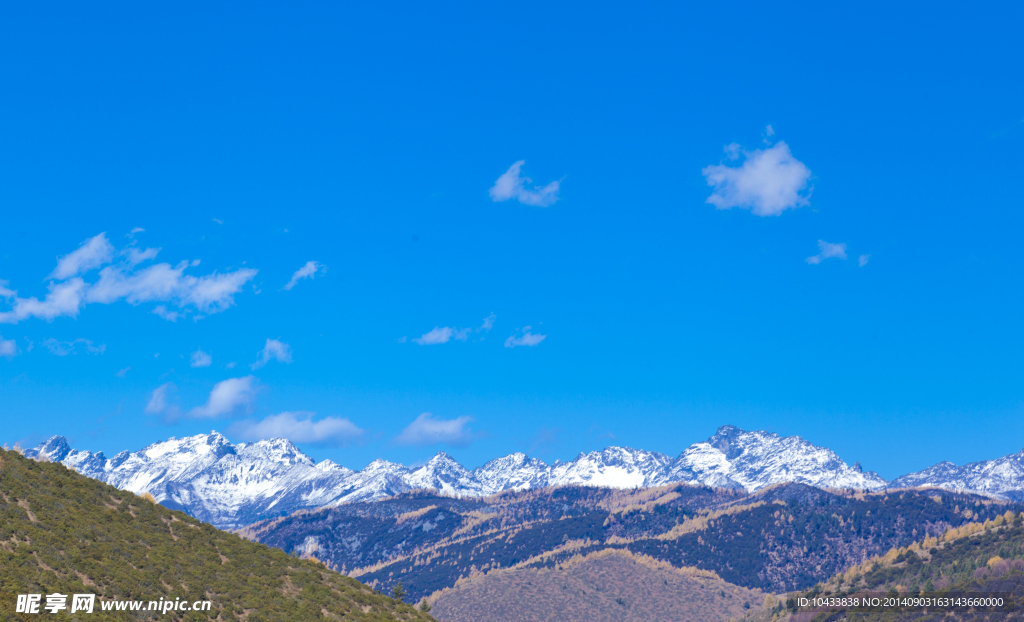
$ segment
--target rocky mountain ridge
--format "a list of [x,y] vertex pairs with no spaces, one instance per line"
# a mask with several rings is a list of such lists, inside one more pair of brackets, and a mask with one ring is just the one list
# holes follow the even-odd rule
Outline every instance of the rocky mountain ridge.
[[317,464],[286,439],[273,439],[235,445],[218,432],[159,442],[135,452],[123,451],[108,459],[101,453],[71,449],[64,437],[55,436],[25,454],[59,462],[83,474],[136,493],[149,492],[163,505],[186,511],[221,528],[236,528],[259,520],[304,509],[328,507],[348,502],[372,500],[429,487],[450,495],[480,497],[508,490],[524,490],[553,486],[582,485],[613,488],[636,488],[681,483],[754,491],[782,482],[802,483],[820,488],[875,490],[896,486],[936,485],[961,490],[978,490],[1001,497],[1018,498],[1024,488],[1024,454],[1002,458],[996,466],[967,465],[961,468],[944,463],[890,483],[873,473],[845,464],[832,450],[814,445],[797,436],[783,437],[763,431],[747,431],[724,425],[709,440],[691,445],[676,458],[653,452],[616,446],[578,455],[574,460],[550,465],[521,453],[500,457],[470,471],[441,451],[424,465],[414,468],[377,459],[358,472],[326,460]]

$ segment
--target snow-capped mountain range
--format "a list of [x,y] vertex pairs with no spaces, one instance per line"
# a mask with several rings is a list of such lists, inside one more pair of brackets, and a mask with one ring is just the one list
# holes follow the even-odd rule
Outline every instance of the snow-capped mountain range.
[[781,482],[796,482],[824,488],[880,489],[896,486],[935,485],[1018,498],[1024,488],[1024,452],[995,461],[958,467],[947,462],[890,483],[875,474],[846,464],[831,450],[814,445],[797,436],[785,437],[762,431],[747,431],[724,425],[707,441],[694,444],[675,458],[658,453],[619,447],[578,455],[573,461],[548,464],[520,453],[497,458],[470,472],[442,451],[415,469],[378,459],[357,472],[327,460],[316,464],[289,441],[281,438],[234,445],[218,432],[159,442],[135,452],[123,451],[108,459],[101,453],[71,449],[64,437],[55,436],[24,454],[29,457],[57,461],[85,475],[139,494],[149,492],[163,505],[183,510],[218,527],[232,529],[266,518],[353,501],[366,501],[423,488],[434,488],[448,495],[476,496],[549,486],[580,485],[621,488],[645,487],[680,482],[754,491]]

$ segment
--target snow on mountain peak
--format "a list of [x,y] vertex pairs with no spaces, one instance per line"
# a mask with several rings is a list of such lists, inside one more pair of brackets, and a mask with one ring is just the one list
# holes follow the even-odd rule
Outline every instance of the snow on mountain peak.
[[878,475],[844,463],[833,451],[814,445],[798,436],[783,437],[766,431],[745,431],[734,426],[722,426],[706,441],[693,444],[675,458],[660,453],[614,446],[578,455],[573,461],[549,464],[520,452],[497,458],[469,472],[446,452],[439,452],[420,466],[410,467],[378,459],[356,472],[326,459],[318,465],[290,441],[280,438],[233,445],[219,432],[157,442],[136,452],[123,451],[108,460],[100,453],[72,450],[64,438],[56,435],[25,454],[36,459],[45,454],[86,475],[134,492],[150,492],[160,503],[183,510],[222,528],[235,528],[259,520],[305,509],[380,498],[422,488],[433,488],[451,495],[482,496],[504,491],[568,485],[629,488],[681,482],[754,491],[776,483],[797,482],[825,488],[881,489],[892,486],[929,485],[975,490],[1016,499],[1024,488],[1024,451],[993,461],[959,466],[946,462],[896,480],[891,485]]
[[888,483],[873,472],[864,473],[846,464],[831,450],[816,446],[797,436],[781,437],[773,433],[762,431],[747,432],[734,426],[722,426],[707,442],[695,444],[683,452],[670,469],[669,478],[673,480],[744,489],[750,492],[776,483],[797,482],[819,487],[864,489],[873,490],[885,488]]

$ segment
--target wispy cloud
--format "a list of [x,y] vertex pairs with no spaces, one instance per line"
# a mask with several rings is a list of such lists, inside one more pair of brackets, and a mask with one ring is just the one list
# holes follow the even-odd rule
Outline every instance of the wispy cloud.
[[468,424],[473,421],[472,417],[465,416],[447,420],[434,417],[431,413],[425,412],[420,415],[396,437],[395,442],[402,445],[417,445],[421,446],[442,443],[454,446],[463,446],[472,441],[473,437],[472,431],[468,428]]
[[526,326],[516,332],[522,332],[518,337],[515,333],[507,338],[504,343],[504,347],[509,348],[513,348],[519,346],[526,346],[530,347],[537,346],[545,339],[547,335],[541,334],[533,334],[531,331],[532,326]]
[[296,271],[292,276],[290,280],[283,288],[285,290],[290,290],[301,280],[307,278],[313,279],[317,274],[322,275],[326,273],[327,267],[316,261],[309,261]]
[[190,360],[190,366],[194,368],[205,367],[209,367],[212,363],[212,357],[210,354],[203,352],[200,348],[196,351],[191,353]]
[[315,413],[302,411],[286,412],[269,416],[259,421],[240,421],[229,427],[229,434],[244,441],[254,441],[275,438],[285,438],[293,442],[339,446],[344,445],[361,437],[365,432],[346,418],[328,417],[313,421]]
[[819,264],[824,260],[834,258],[846,260],[847,256],[846,252],[847,246],[845,243],[832,244],[822,240],[818,240],[818,246],[820,250],[818,254],[804,259],[809,264]]
[[144,412],[148,414],[161,414],[166,412],[170,407],[169,401],[174,393],[176,393],[176,387],[173,382],[168,382],[153,390]]
[[487,332],[491,330],[497,317],[493,312],[483,319],[482,325],[480,326],[479,330],[483,332]]
[[189,415],[198,418],[212,418],[241,413],[250,413],[255,405],[256,394],[259,387],[257,378],[250,376],[228,379],[217,383],[211,392],[205,405],[191,409]]
[[[33,317],[50,321],[58,317],[76,317],[84,305],[92,303],[108,304],[121,300],[133,305],[152,302],[165,303],[155,307],[154,312],[164,318],[173,321],[189,313],[213,314],[222,311],[234,304],[234,297],[257,273],[255,269],[243,268],[221,274],[216,272],[202,276],[185,275],[185,270],[199,266],[199,260],[183,261],[174,266],[165,262],[140,268],[140,264],[153,261],[160,249],[149,248],[141,250],[132,245],[116,253],[103,232],[83,243],[79,249],[61,258],[49,278],[57,279],[48,283],[48,292],[42,301],[35,297],[23,298],[4,281],[0,281],[0,298],[5,300],[10,309],[0,312],[0,323],[16,323]],[[98,279],[90,283],[80,276],[100,267]],[[168,310],[167,304],[174,304],[178,310]]]
[[273,360],[283,363],[290,363],[293,361],[291,347],[287,344],[278,340],[268,338],[263,349],[259,351],[257,361],[250,365],[253,370],[258,369],[264,366],[269,362]]
[[114,374],[118,377],[120,378],[124,378],[128,372],[129,370],[130,372],[131,366],[123,368]]
[[[412,339],[413,342],[422,345],[437,345],[447,343],[453,339],[460,341],[467,341],[470,335],[474,333],[485,333],[490,331],[493,326],[497,316],[493,313],[482,320],[482,324],[478,327],[474,328],[442,327],[438,326],[417,338]],[[405,343],[406,337],[399,339],[399,343]]]
[[559,198],[560,180],[553,181],[545,186],[534,186],[531,190],[525,186],[533,182],[530,178],[521,175],[521,169],[526,160],[520,160],[511,165],[507,171],[499,177],[489,191],[490,196],[494,202],[501,202],[514,199],[525,205],[544,207],[554,204]]
[[871,255],[869,254],[865,254],[858,257],[858,267],[864,267],[869,262]]
[[107,264],[112,260],[115,250],[106,237],[107,233],[103,232],[83,242],[78,249],[61,258],[49,278],[60,280],[64,280],[84,273]]
[[418,338],[414,338],[412,341],[420,345],[436,345],[446,343],[450,341],[454,333],[453,327],[435,327]]
[[15,323],[30,317],[34,317],[50,321],[60,316],[77,317],[83,302],[84,294],[88,286],[83,279],[77,277],[68,281],[57,283],[51,282],[48,286],[49,292],[41,302],[37,297],[25,298],[18,297],[17,291],[9,289],[6,281],[0,281],[0,297],[4,298],[12,308],[8,311],[0,311],[0,323]]
[[4,340],[0,335],[0,357],[11,359],[18,354],[18,348],[15,340]]
[[736,207],[751,210],[753,214],[760,216],[778,216],[786,210],[808,204],[808,194],[801,194],[807,186],[812,172],[803,163],[793,157],[787,144],[781,141],[770,148],[744,152],[738,144],[727,145],[725,149],[729,160],[737,160],[743,157],[743,163],[737,167],[724,164],[706,166],[702,171],[709,186],[713,186],[714,190],[706,202],[721,210]]
[[72,354],[77,354],[81,345],[86,352],[94,355],[103,354],[107,348],[106,344],[95,345],[91,340],[80,338],[70,341],[59,341],[53,338],[50,338],[41,342],[50,352],[58,356],[66,356]]

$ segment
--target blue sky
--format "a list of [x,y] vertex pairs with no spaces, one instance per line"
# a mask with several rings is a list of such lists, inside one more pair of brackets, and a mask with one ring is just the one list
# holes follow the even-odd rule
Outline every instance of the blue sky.
[[517,450],[551,461],[615,443],[675,454],[725,423],[805,437],[890,478],[947,459],[958,463],[1001,456],[1024,447],[1021,259],[1024,77],[1019,60],[1020,5],[882,4],[826,9],[818,3],[716,6],[577,4],[386,6],[204,4],[88,6],[54,3],[0,9],[0,217],[0,413],[3,442],[29,444],[59,432],[80,448],[113,452],[217,428],[236,441],[284,431],[312,456],[359,468],[377,457],[413,464],[443,448],[469,467]]

